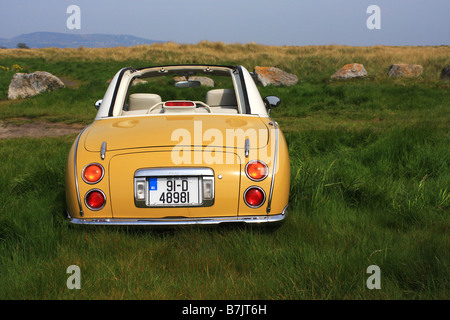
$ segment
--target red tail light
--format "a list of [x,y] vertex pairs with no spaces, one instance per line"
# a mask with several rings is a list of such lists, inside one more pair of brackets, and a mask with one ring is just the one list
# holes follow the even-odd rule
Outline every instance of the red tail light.
[[164,107],[194,107],[196,106],[194,102],[188,101],[169,101],[164,104]]
[[263,180],[267,177],[268,173],[268,169],[267,165],[263,162],[259,160],[255,160],[248,162],[245,169],[246,174],[248,178],[254,181],[259,181]]
[[104,169],[101,165],[96,163],[93,163],[88,165],[83,169],[82,176],[83,180],[87,183],[92,184],[99,182],[103,177],[104,173]]
[[265,201],[265,194],[264,192],[261,188],[253,186],[255,187],[249,187],[244,193],[244,200],[247,205],[248,206],[252,208],[258,208],[262,206]]
[[104,194],[101,190],[100,190],[95,189],[88,192],[85,197],[85,203],[89,209],[94,210],[99,210],[103,208],[106,202],[106,198]]

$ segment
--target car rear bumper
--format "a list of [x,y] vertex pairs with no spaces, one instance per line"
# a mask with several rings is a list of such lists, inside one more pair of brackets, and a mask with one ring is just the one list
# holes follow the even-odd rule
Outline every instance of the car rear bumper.
[[227,223],[265,224],[267,223],[274,224],[283,222],[287,215],[287,205],[282,213],[273,215],[248,216],[226,217],[191,218],[173,218],[151,219],[109,219],[87,218],[72,218],[68,211],[67,213],[69,222],[82,225],[119,225],[152,226],[172,226],[195,225],[215,225]]

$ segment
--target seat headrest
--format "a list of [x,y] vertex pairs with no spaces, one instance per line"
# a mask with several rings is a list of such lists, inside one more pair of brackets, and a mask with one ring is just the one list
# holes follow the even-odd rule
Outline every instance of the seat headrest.
[[233,89],[215,89],[207,92],[206,99],[206,104],[210,106],[237,106],[237,102],[235,93]]
[[129,111],[138,110],[148,109],[158,103],[162,102],[162,100],[160,96],[156,94],[146,93],[134,93],[136,94],[131,94],[129,97]]

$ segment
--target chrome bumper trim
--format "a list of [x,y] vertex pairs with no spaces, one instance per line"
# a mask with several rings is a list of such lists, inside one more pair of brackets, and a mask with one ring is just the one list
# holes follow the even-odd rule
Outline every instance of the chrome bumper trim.
[[287,205],[281,214],[272,215],[250,216],[224,217],[194,218],[181,218],[143,219],[110,219],[72,218],[68,212],[67,213],[69,222],[81,225],[124,225],[147,226],[172,226],[195,225],[217,225],[223,223],[244,223],[249,224],[272,223],[280,223],[287,217]]
[[272,121],[275,131],[275,147],[274,156],[273,169],[271,183],[269,195],[268,199],[266,211],[268,215],[271,211],[271,206],[273,193],[275,178],[276,173],[277,169],[278,149],[278,128],[277,124],[273,119]]
[[191,168],[158,168],[140,169],[135,172],[135,177],[157,177],[178,176],[214,176],[214,172],[211,168],[196,167]]

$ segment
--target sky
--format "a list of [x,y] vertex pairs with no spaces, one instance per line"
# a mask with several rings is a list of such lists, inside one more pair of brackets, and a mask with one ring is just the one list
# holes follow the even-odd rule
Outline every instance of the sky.
[[[10,38],[23,34],[41,31],[80,34],[127,34],[152,40],[171,41],[179,43],[197,43],[203,40],[228,43],[255,43],[269,45],[327,45],[331,44],[361,46],[384,45],[450,45],[450,0],[219,0],[10,0],[0,0],[0,38]],[[80,29],[74,28],[74,11],[66,12],[71,5],[77,5],[80,11],[77,20]],[[367,10],[375,5],[377,10]]]

